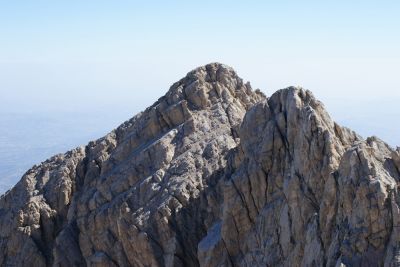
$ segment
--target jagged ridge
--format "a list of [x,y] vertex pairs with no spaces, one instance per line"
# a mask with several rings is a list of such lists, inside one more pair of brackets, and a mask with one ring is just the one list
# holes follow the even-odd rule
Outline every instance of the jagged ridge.
[[399,244],[399,201],[397,189],[400,165],[400,150],[395,151],[377,138],[363,139],[353,132],[334,123],[319,102],[308,91],[293,87],[281,90],[268,98],[244,83],[231,68],[221,64],[214,63],[196,69],[171,87],[167,94],[150,107],[102,138],[83,147],[55,157],[28,171],[14,188],[0,199],[0,264],[7,266],[231,266],[337,266],[341,264],[350,266],[383,265],[398,264]]

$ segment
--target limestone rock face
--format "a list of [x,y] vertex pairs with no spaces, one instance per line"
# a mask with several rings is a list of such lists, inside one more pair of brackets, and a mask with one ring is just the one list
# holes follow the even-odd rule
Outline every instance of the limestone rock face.
[[364,140],[354,132],[333,122],[322,105],[310,92],[300,88],[292,87],[278,91],[268,98],[242,81],[231,68],[215,62],[193,70],[184,78],[171,86],[170,90],[153,105],[123,124],[106,136],[85,146],[54,157],[28,171],[14,188],[0,198],[0,266],[7,266],[400,266],[400,198],[397,187],[400,177],[400,150],[393,149],[375,137]]
[[375,137],[364,140],[353,132],[334,123],[319,102],[307,91],[297,88],[288,88],[277,92],[268,99],[257,104],[247,112],[239,132],[241,144],[229,154],[231,160],[224,181],[222,215],[214,226],[218,231],[211,229],[204,240],[213,240],[212,246],[199,246],[199,259],[202,266],[381,266],[399,266],[399,237],[398,226],[399,204],[397,184],[400,179],[393,150]]

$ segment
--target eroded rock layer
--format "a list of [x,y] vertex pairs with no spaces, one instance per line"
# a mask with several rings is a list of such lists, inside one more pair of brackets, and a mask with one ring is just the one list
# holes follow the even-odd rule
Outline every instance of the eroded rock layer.
[[171,87],[169,91],[153,105],[104,137],[87,145],[54,157],[28,171],[14,188],[0,198],[0,265],[5,266],[383,266],[398,266],[400,262],[400,199],[397,187],[400,177],[400,150],[394,150],[375,137],[364,140],[352,131],[333,122],[320,102],[315,99],[309,91],[293,87],[278,91],[268,98],[244,83],[230,67],[214,63],[196,69]]

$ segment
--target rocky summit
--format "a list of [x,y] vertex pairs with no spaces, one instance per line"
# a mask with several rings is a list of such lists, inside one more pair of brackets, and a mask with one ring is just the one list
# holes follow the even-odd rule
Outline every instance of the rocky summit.
[[354,132],[335,123],[311,92],[297,87],[282,89],[268,97],[244,82],[232,68],[216,63],[194,69],[184,78],[172,85],[168,92],[150,107],[126,122],[104,137],[61,155],[57,155],[27,171],[15,187],[0,197],[0,266],[286,266],[400,266],[400,195],[398,189],[400,178],[400,149],[395,150],[376,137],[364,139]]

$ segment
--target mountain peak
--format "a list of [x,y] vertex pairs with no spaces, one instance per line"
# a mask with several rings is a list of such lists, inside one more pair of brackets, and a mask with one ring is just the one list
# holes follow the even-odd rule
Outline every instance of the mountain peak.
[[256,103],[251,99],[255,99],[256,102],[265,97],[259,92],[253,92],[250,83],[244,83],[243,81],[231,67],[220,63],[211,63],[197,68],[189,72],[184,78],[173,84],[165,96],[169,104],[170,103],[175,103],[184,99],[185,99],[192,108],[197,109],[203,109],[218,102],[229,103],[236,100],[241,102],[247,106]]
[[200,66],[194,69],[187,74],[186,78],[189,78],[194,76],[206,81],[211,82],[219,82],[224,83],[228,79],[235,79],[239,78],[237,74],[233,68],[227,65],[221,63],[215,62],[214,62],[201,66]]
[[400,197],[398,190],[400,178],[400,149],[394,150],[376,138],[363,139],[352,131],[335,123],[311,92],[298,87],[281,89],[268,98],[252,90],[249,84],[245,84],[232,68],[219,63],[212,63],[193,70],[173,85],[157,102],[104,137],[87,145],[50,159],[28,171],[14,188],[0,198],[0,265],[11,266],[267,266],[397,266],[399,253]]

